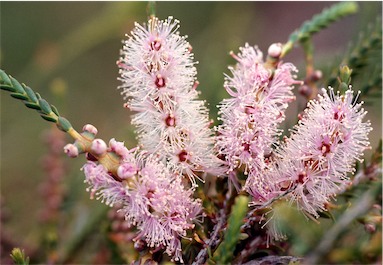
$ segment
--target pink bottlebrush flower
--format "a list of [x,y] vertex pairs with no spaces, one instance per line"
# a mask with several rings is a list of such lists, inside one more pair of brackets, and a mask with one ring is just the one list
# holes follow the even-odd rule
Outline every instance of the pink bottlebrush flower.
[[259,183],[259,176],[250,175],[246,187],[250,194],[260,193],[271,198],[291,188],[291,192],[287,195],[291,202],[296,202],[299,209],[312,216],[318,217],[318,211],[325,211],[325,205],[351,182],[346,174],[355,172],[355,161],[362,161],[361,157],[364,151],[369,148],[368,134],[372,129],[369,121],[365,122],[362,121],[367,112],[361,107],[363,103],[357,103],[351,88],[342,95],[334,93],[333,89],[329,87],[329,93],[324,88],[318,100],[313,100],[309,102],[302,118],[292,131],[291,135],[277,152],[277,157],[264,174],[263,178],[267,180],[267,186],[273,193],[264,190]]
[[195,186],[196,172],[203,172],[207,171],[218,172],[220,164],[213,150],[214,144],[213,132],[209,128],[210,122],[207,109],[204,101],[198,100],[198,93],[195,89],[196,79],[196,71],[193,60],[193,55],[190,51],[190,44],[177,31],[179,22],[170,17],[162,22],[156,18],[150,19],[148,25],[141,26],[137,24],[130,37],[124,43],[121,58],[119,62],[122,83],[120,87],[124,96],[128,101],[127,106],[136,113],[133,117],[132,122],[137,128],[137,132],[140,145],[146,150],[157,155],[174,170],[179,173],[187,175]]
[[132,185],[130,193],[130,198],[123,210],[126,214],[127,219],[136,224],[140,231],[137,239],[141,238],[147,242],[150,247],[165,247],[166,251],[169,255],[173,256],[174,260],[182,262],[181,247],[181,243],[178,237],[186,237],[186,231],[194,227],[192,222],[197,216],[201,210],[201,204],[200,200],[192,198],[193,191],[184,188],[179,177],[173,174],[157,159],[152,156],[140,161],[140,177]]
[[281,135],[281,130],[278,129],[278,125],[284,120],[287,103],[291,101],[295,98],[292,93],[293,85],[301,82],[296,81],[293,73],[298,70],[290,63],[279,63],[274,70],[267,68],[263,61],[263,53],[256,47],[252,47],[247,44],[243,48],[241,46],[239,55],[232,55],[238,62],[234,68],[228,67],[232,73],[232,77],[226,76],[226,80],[224,85],[231,98],[223,100],[219,106],[220,121],[221,119],[223,124],[216,128],[218,135],[216,145],[220,154],[224,155],[229,165],[231,171],[244,165],[246,175],[253,167],[262,170],[265,166],[264,160],[271,152],[272,145],[276,140],[277,136]]
[[178,21],[170,17],[166,20],[160,20],[157,18],[150,19],[147,25],[140,26],[137,22],[127,41],[124,41],[124,46],[121,52],[121,58],[119,62],[122,85],[123,92],[121,93],[133,104],[144,101],[148,97],[158,100],[158,103],[171,101],[174,92],[182,93],[188,91],[193,85],[195,81],[196,71],[193,60],[193,55],[190,51],[190,46],[185,37],[180,35],[177,31],[179,27]]
[[112,139],[109,149],[124,154],[117,172],[122,181],[119,181],[112,177],[104,166],[91,161],[88,161],[82,168],[86,177],[85,182],[90,186],[87,190],[91,193],[91,197],[98,199],[110,206],[119,206],[126,219],[130,225],[135,225],[139,231],[135,240],[143,240],[151,248],[162,248],[176,261],[182,262],[182,253],[180,237],[187,237],[187,231],[195,227],[193,223],[198,216],[202,208],[201,201],[193,198],[193,190],[187,189],[183,186],[182,179],[172,172],[154,155],[148,155],[145,151],[137,154],[132,150],[127,150],[122,143]]

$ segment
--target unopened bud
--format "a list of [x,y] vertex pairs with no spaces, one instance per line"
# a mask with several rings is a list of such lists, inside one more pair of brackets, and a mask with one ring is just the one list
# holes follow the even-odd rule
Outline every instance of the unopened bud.
[[323,76],[323,75],[322,71],[318,70],[315,70],[312,75],[312,79],[313,81],[317,81],[321,79]]
[[70,157],[74,158],[78,156],[79,152],[78,148],[73,144],[66,144],[68,145],[64,146],[64,152]]
[[90,124],[86,124],[83,128],[83,132],[87,132],[92,134],[95,135],[99,132],[98,131],[96,127]]
[[368,223],[364,225],[366,231],[370,233],[374,233],[376,230],[376,225],[371,223]]
[[313,91],[312,88],[306,85],[301,85],[303,86],[300,86],[298,90],[301,95],[307,98],[309,98],[311,95]]
[[96,139],[92,141],[91,146],[91,150],[94,154],[99,155],[103,155],[107,150],[107,146],[105,142],[101,139]]
[[282,44],[280,43],[275,43],[271,45],[270,46],[268,49],[268,55],[271,57],[276,58],[280,57],[280,56],[282,52]]
[[133,177],[137,172],[137,166],[131,163],[124,163],[118,167],[117,172],[118,177],[122,178],[120,179],[125,179]]
[[119,142],[112,138],[109,142],[109,146],[112,152],[114,152],[118,155],[122,157],[125,157],[129,152],[126,147],[125,147],[123,142]]

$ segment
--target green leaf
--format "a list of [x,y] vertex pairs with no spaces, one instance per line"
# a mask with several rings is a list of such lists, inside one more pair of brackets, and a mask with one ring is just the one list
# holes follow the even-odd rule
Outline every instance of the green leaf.
[[43,114],[39,115],[45,120],[47,120],[47,121],[56,123],[57,121],[57,119],[51,116]]
[[9,76],[11,80],[12,86],[14,87],[15,91],[16,92],[21,94],[25,94],[24,88],[22,86],[16,79],[11,76]]
[[248,205],[249,199],[247,196],[241,195],[236,198],[235,203],[232,208],[232,210],[228,222],[227,229],[225,232],[224,239],[215,252],[213,258],[214,261],[216,261],[216,264],[230,264],[231,260],[232,260],[234,251],[236,246],[238,242],[244,236],[240,234],[240,229],[244,222],[244,219],[248,209]]
[[57,125],[59,129],[65,132],[70,131],[68,130],[72,128],[72,127],[71,123],[66,119],[63,117],[58,117],[58,121]]
[[25,101],[24,104],[29,108],[37,110],[41,110],[40,106],[37,104]]
[[1,84],[4,84],[10,86],[12,83],[10,79],[6,73],[2,70],[0,68],[0,80]]
[[36,103],[38,103],[38,100],[36,96],[34,91],[29,87],[25,85],[24,84],[24,89],[29,98],[31,102]]
[[11,92],[15,92],[15,90],[12,86],[6,85],[1,85],[1,87],[0,85],[1,89],[6,90]]
[[39,99],[39,104],[41,108],[41,111],[45,114],[49,114],[53,111],[52,110],[48,102],[44,99]]
[[52,110],[57,116],[61,116],[60,115],[57,108],[53,105],[51,105]]
[[29,101],[27,100],[29,99],[27,95],[16,93],[11,93],[10,95],[15,98],[17,99]]

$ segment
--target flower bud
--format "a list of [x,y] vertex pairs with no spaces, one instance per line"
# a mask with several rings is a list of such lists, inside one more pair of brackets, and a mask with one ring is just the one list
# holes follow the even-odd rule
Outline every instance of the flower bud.
[[371,234],[375,232],[376,230],[376,225],[372,223],[366,223],[364,226],[366,231],[369,233],[371,233]]
[[74,158],[78,156],[79,152],[78,148],[73,144],[67,144],[64,148],[64,152],[70,157]]
[[313,91],[314,90],[310,87],[306,85],[301,85],[303,86],[300,86],[298,90],[301,95],[307,98],[309,98],[311,95]]
[[313,74],[312,75],[312,79],[313,81],[317,81],[321,79],[323,76],[323,75],[322,71],[318,70],[315,70]]
[[129,152],[126,147],[125,147],[123,142],[119,142],[112,138],[109,142],[109,146],[112,152],[113,152],[122,157],[128,156]]
[[96,135],[98,132],[97,128],[94,126],[90,124],[86,124],[83,128],[83,132],[87,132],[91,134]]
[[91,146],[91,150],[94,154],[98,155],[102,155],[106,153],[107,149],[107,146],[105,142],[101,139],[96,139],[92,141]]
[[277,58],[280,57],[280,56],[282,52],[282,44],[280,43],[275,43],[271,45],[270,46],[268,49],[268,55],[273,58]]

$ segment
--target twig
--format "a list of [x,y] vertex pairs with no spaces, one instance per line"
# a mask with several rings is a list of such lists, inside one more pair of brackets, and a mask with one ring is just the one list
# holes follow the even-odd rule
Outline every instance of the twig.
[[208,251],[217,247],[221,241],[222,237],[220,239],[220,233],[226,224],[227,218],[227,210],[228,202],[230,199],[232,193],[230,191],[226,193],[225,199],[223,203],[223,207],[219,210],[218,215],[217,222],[213,229],[213,230],[210,237],[206,242],[206,246],[200,251],[192,264],[193,265],[197,265],[204,264],[207,258]]
[[283,193],[269,200],[263,204],[261,205],[256,206],[250,211],[248,213],[246,217],[247,220],[245,224],[242,225],[241,230],[242,231],[250,227],[252,222],[257,218],[253,216],[255,212],[261,209],[265,209],[266,208],[276,201],[282,198],[296,189],[293,187],[288,190],[287,190]]
[[243,264],[244,265],[256,265],[275,264],[292,264],[297,263],[298,265],[301,260],[302,262],[302,258],[295,257],[291,256],[268,256],[255,260],[253,260]]

